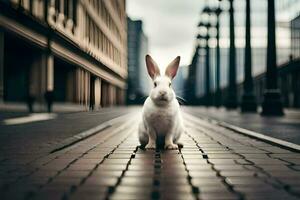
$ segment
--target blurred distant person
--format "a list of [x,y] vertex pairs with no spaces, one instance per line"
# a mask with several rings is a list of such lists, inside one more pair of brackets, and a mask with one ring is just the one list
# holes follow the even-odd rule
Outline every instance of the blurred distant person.
[[47,104],[47,109],[48,113],[52,112],[52,107],[54,99],[54,96],[53,91],[48,91],[45,93],[45,97]]

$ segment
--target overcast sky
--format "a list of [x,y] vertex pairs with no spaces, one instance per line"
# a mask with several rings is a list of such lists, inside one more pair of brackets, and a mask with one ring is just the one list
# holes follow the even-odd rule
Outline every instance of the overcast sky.
[[197,29],[197,24],[199,20],[199,15],[204,1],[194,0],[127,0],[127,12],[129,17],[133,19],[141,19],[143,22],[144,33],[149,37],[149,52],[161,67],[163,68],[178,55],[181,56],[181,65],[186,65],[190,64],[195,44],[195,37]]

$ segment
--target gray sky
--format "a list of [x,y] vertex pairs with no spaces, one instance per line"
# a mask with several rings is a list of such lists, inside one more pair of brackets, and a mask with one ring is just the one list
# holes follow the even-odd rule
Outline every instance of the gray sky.
[[127,0],[127,12],[129,17],[133,19],[139,19],[143,20],[143,26],[145,34],[149,37],[149,52],[162,69],[178,55],[181,56],[181,65],[186,65],[190,64],[191,59],[194,48],[197,29],[197,24],[199,20],[199,17],[204,1],[196,0]]
[[[203,8],[204,4],[208,2],[210,6],[217,5],[218,0],[168,0],[127,0],[127,15],[133,19],[141,19],[144,23],[144,31],[149,39],[149,52],[163,69],[172,59],[179,55],[181,56],[181,64],[186,65],[190,64],[195,44],[195,38],[197,31],[197,25],[200,19],[200,12]],[[267,29],[267,1],[256,0],[251,3],[252,13],[252,47],[266,47]],[[245,17],[245,1],[235,1],[236,46],[243,48],[245,41],[245,33],[244,29]],[[221,26],[220,39],[220,44],[221,48],[229,48],[229,20],[228,12],[221,14],[220,22]],[[290,33],[288,28],[277,25],[277,45],[281,47],[289,48],[290,44]],[[283,19],[290,15],[290,9],[281,10],[275,14],[280,23],[288,21]],[[223,10],[228,10],[228,1],[223,1],[221,5]],[[210,41],[210,47],[215,47],[215,38]]]

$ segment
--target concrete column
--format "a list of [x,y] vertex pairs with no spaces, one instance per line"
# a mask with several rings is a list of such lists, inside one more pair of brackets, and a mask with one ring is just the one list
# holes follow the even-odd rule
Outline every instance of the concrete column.
[[84,71],[84,106],[85,104],[86,108],[89,108],[89,104],[90,86],[89,88],[90,84],[90,75],[88,71]]
[[86,71],[84,71],[84,104],[87,108],[88,106],[88,100],[87,96],[88,98],[88,92],[87,94],[88,89],[88,85],[87,81],[88,77],[87,78],[88,75]]
[[87,74],[87,107],[91,106],[90,105],[90,83],[91,75],[88,71]]
[[112,85],[110,85],[110,105],[113,106],[114,104],[114,86]]
[[121,89],[116,87],[116,105],[121,105]]
[[77,84],[78,86],[78,103],[81,104],[82,102],[82,80],[81,82],[82,78],[81,73],[82,73],[80,68],[77,69],[78,73],[77,71],[78,75],[78,80],[77,78],[78,82]]
[[80,69],[78,68],[76,68],[75,83],[76,86],[75,91],[76,89],[75,93],[77,94],[75,96],[76,100],[75,98],[76,103],[79,103],[80,105]]
[[0,30],[0,101],[1,103],[4,99],[4,32],[1,28]]
[[75,95],[73,94],[76,94],[76,89],[75,80],[76,74],[75,76],[75,71],[72,70],[68,72],[67,76],[66,89],[67,87],[66,94],[66,101],[69,102],[73,102],[71,103],[75,102]]
[[101,82],[100,78],[96,78],[95,80],[94,87],[95,102],[95,106],[94,109],[96,110],[100,108],[101,102]]
[[116,87],[114,86],[112,86],[113,100],[113,105],[116,105],[117,103],[117,94]]
[[109,84],[105,83],[103,89],[104,89],[103,94],[103,101],[104,107],[107,107],[109,103],[108,102],[109,97],[108,90],[108,85]]
[[104,94],[105,90],[105,84],[101,79],[101,106],[104,107],[105,107],[105,92]]
[[47,69],[47,91],[53,91],[54,89],[54,59],[53,55],[49,54],[51,55],[47,55],[46,59]]
[[80,67],[79,69],[78,67],[77,72],[78,70],[77,74],[78,72],[78,77],[77,81],[79,82],[77,82],[78,88],[78,92],[77,90],[78,94],[78,103],[81,104],[82,102],[82,78],[81,74],[82,74]]
[[84,103],[84,80],[83,71],[84,70],[80,69],[80,84],[79,82],[80,90],[80,104],[83,105]]
[[81,79],[80,83],[81,81],[80,85],[81,83],[81,104],[84,105],[84,101],[85,91],[85,87],[84,74],[84,70],[81,70],[81,78],[79,79]]
[[108,82],[106,85],[106,105],[107,107],[110,106],[110,98],[111,100],[110,93],[110,86]]
[[122,100],[123,96],[123,91],[120,87],[118,90],[118,96],[117,94],[118,98],[118,105],[122,105],[123,104]]
[[108,105],[111,106],[112,106],[113,102],[113,96],[112,92],[113,88],[112,90],[112,85],[110,84],[108,84]]
[[110,90],[111,102],[111,106],[115,105],[114,104],[115,99],[114,98],[114,86],[112,85],[110,85]]

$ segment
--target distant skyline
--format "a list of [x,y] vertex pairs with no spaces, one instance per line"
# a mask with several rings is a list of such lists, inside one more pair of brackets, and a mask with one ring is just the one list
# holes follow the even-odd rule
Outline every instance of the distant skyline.
[[199,20],[200,12],[205,1],[185,0],[142,0],[127,0],[127,12],[129,17],[133,19],[141,19],[143,22],[143,28],[145,33],[149,39],[149,52],[163,70],[177,55],[181,56],[181,65],[186,65],[190,64],[191,59],[194,48],[197,29],[197,24]]

